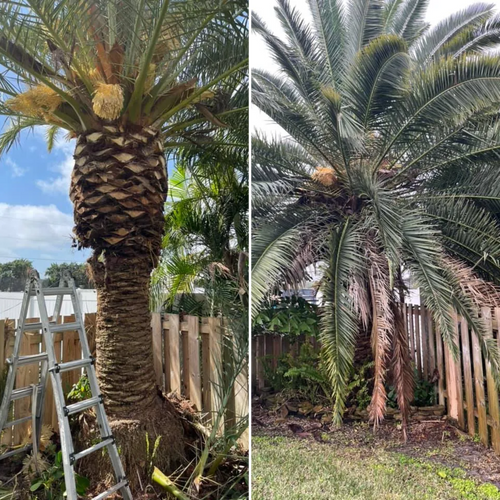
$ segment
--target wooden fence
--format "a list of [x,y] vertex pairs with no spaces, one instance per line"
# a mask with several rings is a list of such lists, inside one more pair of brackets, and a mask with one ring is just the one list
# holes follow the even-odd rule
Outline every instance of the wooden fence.
[[[223,343],[224,334],[220,318],[200,318],[193,316],[185,316],[181,322],[178,315],[168,315],[152,314],[152,336],[155,374],[158,387],[167,392],[175,392],[190,399],[207,421],[220,409],[220,390],[228,376],[221,371],[220,364],[228,354],[228,342]],[[228,408],[223,425],[231,425],[248,414],[248,372],[244,371],[237,376],[237,381],[230,394]],[[59,362],[65,362],[81,358],[81,347],[76,331],[59,332],[54,336],[56,355]],[[12,320],[0,320],[0,373],[4,373],[5,359],[12,354],[16,323]],[[16,389],[38,383],[39,364],[20,366],[16,380]],[[58,426],[52,388],[49,379],[42,422],[56,430]],[[18,445],[25,439],[29,431],[30,423],[26,422],[11,429],[6,429],[2,437],[2,444]],[[41,334],[24,333],[21,346],[21,355],[41,353],[44,348]],[[86,314],[84,320],[91,351],[95,351],[95,314]],[[62,373],[63,388],[66,395],[81,376],[78,369]],[[30,398],[24,398],[14,402],[14,419],[28,415],[30,411]],[[63,316],[62,323],[74,322],[74,316]],[[242,443],[248,445],[248,435],[244,435]],[[27,322],[39,322],[39,318],[30,318]]]
[[[455,339],[459,349],[459,356],[455,359],[437,331],[428,310],[424,307],[416,305],[404,305],[403,310],[411,358],[420,378],[430,381],[435,381],[437,402],[446,406],[448,417],[454,421],[459,428],[468,432],[472,436],[478,436],[484,445],[493,447],[496,453],[500,455],[500,409],[499,394],[494,381],[489,363],[484,359],[477,336],[470,329],[465,319],[454,313]],[[252,384],[258,390],[266,387],[265,363],[271,368],[276,368],[280,356],[287,353],[296,356],[301,346],[307,341],[319,350],[320,346],[316,339],[306,339],[303,335],[292,342],[287,338],[276,335],[263,335],[252,338]],[[500,308],[493,309],[483,308],[480,313],[487,327],[488,335],[495,339],[500,350],[500,337],[498,333],[500,322]]]

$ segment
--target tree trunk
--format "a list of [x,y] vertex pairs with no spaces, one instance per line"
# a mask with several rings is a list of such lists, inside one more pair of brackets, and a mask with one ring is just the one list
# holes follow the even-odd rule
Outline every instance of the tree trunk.
[[155,387],[149,305],[149,284],[151,271],[157,265],[160,253],[164,226],[163,209],[167,191],[166,163],[158,131],[148,128],[144,129],[126,130],[113,126],[104,126],[103,130],[90,132],[78,137],[75,153],[75,166],[72,176],[70,196],[74,206],[76,245],[80,248],[93,248],[93,254],[89,261],[90,273],[98,291],[97,334],[97,370],[100,386],[112,427],[122,452],[122,459],[132,482],[144,474],[145,446],[146,432],[153,440],[158,436],[163,436],[165,456],[157,458],[165,467],[174,468],[184,448],[182,427],[179,416],[168,403],[160,400]]

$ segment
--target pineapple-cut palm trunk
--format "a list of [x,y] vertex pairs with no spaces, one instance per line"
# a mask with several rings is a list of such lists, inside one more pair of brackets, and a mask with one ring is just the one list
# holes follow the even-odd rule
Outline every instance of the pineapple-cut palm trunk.
[[91,273],[98,292],[97,335],[97,368],[100,386],[105,397],[110,416],[127,417],[152,405],[155,397],[149,305],[148,300],[150,275],[159,258],[164,225],[163,211],[167,188],[165,161],[158,131],[149,128],[126,130],[111,125],[78,137],[75,153],[75,166],[72,177],[70,196],[74,205],[75,231],[78,247],[94,249],[90,263]]

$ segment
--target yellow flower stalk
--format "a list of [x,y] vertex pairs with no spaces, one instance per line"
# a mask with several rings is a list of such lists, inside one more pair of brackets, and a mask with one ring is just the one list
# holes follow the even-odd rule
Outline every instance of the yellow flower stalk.
[[62,102],[61,97],[52,89],[44,85],[38,85],[5,102],[6,106],[13,111],[30,116],[37,117],[41,117],[45,118],[56,110]]
[[119,117],[123,106],[123,92],[121,87],[117,84],[98,83],[96,86],[96,90],[93,99],[93,109],[97,116],[109,120],[114,120]]

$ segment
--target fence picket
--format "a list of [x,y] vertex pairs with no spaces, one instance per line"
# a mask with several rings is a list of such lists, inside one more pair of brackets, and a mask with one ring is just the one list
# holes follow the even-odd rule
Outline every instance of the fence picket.
[[466,320],[462,318],[460,331],[460,335],[462,350],[463,371],[465,391],[467,420],[467,428],[468,432],[471,436],[475,436],[475,425],[474,404],[473,383],[470,346],[469,331]]
[[162,322],[160,313],[152,313],[151,318],[152,337],[153,353],[153,364],[156,380],[156,384],[160,389],[164,389],[163,376],[162,335]]
[[165,320],[162,327],[165,329],[165,337],[164,354],[165,368],[166,391],[181,394],[180,348],[180,320],[179,315],[169,314],[164,316]]
[[421,311],[418,307],[414,309],[415,315],[415,337],[416,359],[416,367],[418,372],[421,377],[422,375],[422,363],[421,330],[420,323]]
[[475,384],[476,406],[478,417],[478,421],[479,435],[482,443],[486,446],[489,444],[485,397],[484,384],[484,378],[482,356],[479,340],[475,332],[472,332],[471,338],[473,359],[474,380]]
[[183,355],[184,365],[183,364],[185,396],[189,398],[200,412],[202,408],[201,393],[200,362],[199,349],[199,318],[196,316],[186,316],[184,321],[181,326],[181,330],[183,335]]
[[[492,373],[491,364],[486,360],[485,367],[486,365],[486,376],[488,400],[488,412],[492,420],[491,433],[491,442],[494,449],[497,454],[500,453],[500,412],[499,397],[495,382]],[[491,309],[487,308],[482,308],[481,311],[483,320],[485,324],[488,338],[493,338],[492,325]]]

